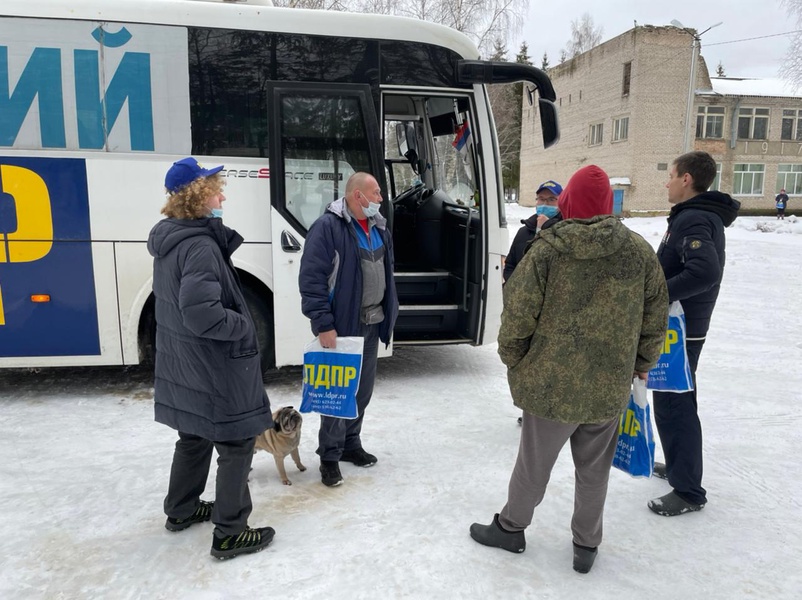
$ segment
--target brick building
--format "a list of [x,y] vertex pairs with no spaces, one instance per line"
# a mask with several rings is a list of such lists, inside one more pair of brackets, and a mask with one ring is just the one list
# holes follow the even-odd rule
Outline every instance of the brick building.
[[[522,124],[521,167],[521,204],[533,204],[535,187],[545,179],[555,179],[564,185],[577,169],[588,164],[597,164],[609,174],[615,193],[616,209],[627,211],[668,210],[665,185],[672,160],[683,151],[693,37],[677,27],[639,26],[549,70],[558,97],[561,137],[559,144],[545,151],[537,134],[539,116],[524,98]],[[791,209],[797,195],[802,201],[802,97],[790,95],[780,81],[710,78],[704,58],[699,57],[695,80],[695,99],[690,127],[694,149],[709,151],[716,160],[720,170],[713,187],[739,198],[745,209],[772,209],[774,196],[783,186],[791,198]]]

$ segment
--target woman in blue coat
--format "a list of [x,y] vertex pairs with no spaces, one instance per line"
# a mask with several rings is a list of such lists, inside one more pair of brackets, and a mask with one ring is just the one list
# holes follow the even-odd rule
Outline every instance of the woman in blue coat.
[[[167,515],[166,528],[174,532],[211,519],[215,526],[211,554],[220,560],[261,550],[272,541],[275,531],[269,527],[252,529],[246,524],[252,508],[247,479],[253,456],[255,437],[273,425],[269,401],[263,386],[256,332],[230,257],[244,240],[238,233],[222,224],[223,180],[219,174],[223,166],[204,170],[193,157],[174,163],[166,175],[165,186],[170,196],[161,212],[167,217],[154,226],[148,240],[148,250],[154,258],[153,286],[156,318],[155,420],[179,431],[164,508]],[[215,503],[199,500],[207,482],[213,447],[218,454]]]

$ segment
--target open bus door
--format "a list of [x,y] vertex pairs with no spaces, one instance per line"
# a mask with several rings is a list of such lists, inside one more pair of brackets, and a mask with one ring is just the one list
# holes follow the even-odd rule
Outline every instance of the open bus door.
[[[271,140],[271,220],[273,276],[274,336],[277,367],[301,362],[304,345],[313,337],[308,319],[302,315],[298,280],[305,236],[314,221],[322,214],[329,203],[344,195],[347,180],[356,171],[365,171],[374,174],[384,190],[379,129],[370,89],[368,85],[350,85],[280,84],[272,88],[272,123],[277,124]],[[386,199],[381,213],[387,214]]]

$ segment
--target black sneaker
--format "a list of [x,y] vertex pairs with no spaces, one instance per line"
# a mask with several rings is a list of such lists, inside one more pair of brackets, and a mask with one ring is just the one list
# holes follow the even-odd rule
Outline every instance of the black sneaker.
[[338,461],[321,461],[320,467],[321,479],[323,484],[329,487],[333,487],[341,485],[343,481],[343,478],[340,471]]
[[665,463],[655,462],[653,470],[653,476],[660,479],[666,480],[668,479],[666,467]]
[[368,453],[362,448],[348,451],[344,451],[341,457],[341,461],[353,463],[355,466],[362,467],[371,467],[377,463],[377,457]]
[[274,528],[270,527],[252,529],[247,526],[244,531],[239,534],[230,536],[220,537],[213,535],[213,544],[210,552],[212,556],[221,560],[229,559],[242,554],[254,553],[262,550],[270,544],[275,534]]
[[482,545],[501,548],[514,553],[520,553],[524,552],[526,546],[525,535],[523,531],[515,532],[511,532],[503,529],[498,520],[498,514],[495,514],[492,523],[488,525],[473,523],[470,527],[470,537]]
[[165,525],[166,530],[175,532],[184,530],[197,523],[205,522],[210,520],[212,513],[214,502],[208,502],[200,500],[198,506],[195,511],[191,516],[184,519],[176,519],[168,516]]
[[588,573],[591,569],[598,553],[596,548],[590,548],[573,543],[573,568],[576,572],[584,574]]
[[649,509],[661,516],[677,516],[685,513],[699,511],[703,509],[706,504],[696,504],[688,502],[673,491],[663,496],[649,501],[648,504]]

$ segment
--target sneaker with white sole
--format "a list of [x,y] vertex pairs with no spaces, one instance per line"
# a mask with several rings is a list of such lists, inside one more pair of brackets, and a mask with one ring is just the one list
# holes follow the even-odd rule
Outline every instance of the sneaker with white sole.
[[361,467],[371,467],[377,463],[377,457],[367,452],[362,448],[358,448],[353,450],[344,451],[339,461],[352,463],[356,466]]

